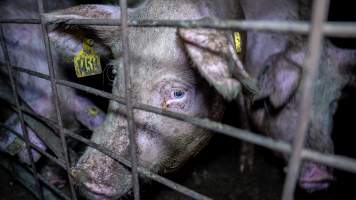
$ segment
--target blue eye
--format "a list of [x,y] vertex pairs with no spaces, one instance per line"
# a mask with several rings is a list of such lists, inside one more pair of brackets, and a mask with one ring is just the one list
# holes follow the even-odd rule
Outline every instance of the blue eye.
[[174,91],[173,94],[174,98],[179,99],[183,98],[185,94],[185,92],[181,90],[176,90],[178,91]]

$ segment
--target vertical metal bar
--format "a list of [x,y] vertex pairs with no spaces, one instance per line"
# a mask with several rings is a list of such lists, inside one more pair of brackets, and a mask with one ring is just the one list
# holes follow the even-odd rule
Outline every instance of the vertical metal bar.
[[282,197],[283,200],[293,200],[297,179],[299,174],[299,170],[301,162],[301,152],[303,148],[308,124],[311,112],[311,106],[313,98],[313,82],[318,72],[318,68],[321,49],[322,51],[323,37],[322,26],[327,16],[330,0],[314,0],[313,4],[312,21],[312,25],[308,43],[308,55],[305,61],[304,66],[304,74],[302,99],[301,108],[301,114],[298,120],[300,125],[295,136],[292,149],[292,153],[291,157],[289,161],[287,177],[285,181]]
[[74,182],[71,176],[70,175],[70,161],[68,152],[67,147],[65,135],[63,129],[62,119],[60,110],[59,99],[58,91],[53,65],[53,61],[50,44],[48,33],[47,26],[44,22],[42,15],[44,13],[43,0],[37,0],[38,7],[39,13],[41,16],[41,21],[42,35],[43,35],[46,52],[46,54],[48,65],[50,79],[54,105],[55,105],[56,115],[57,121],[59,128],[59,132],[63,149],[67,174],[69,182],[72,198],[72,199],[77,200],[76,193],[74,186]]
[[35,179],[36,187],[39,193],[40,199],[44,199],[42,188],[35,164],[33,157],[31,148],[30,141],[27,129],[25,125],[23,113],[21,109],[20,108],[20,103],[17,89],[15,80],[13,74],[12,66],[10,62],[10,58],[8,52],[7,46],[6,45],[4,33],[2,24],[0,24],[0,37],[2,50],[6,61],[7,68],[9,75],[10,82],[12,89],[15,102],[16,108],[17,113],[20,120],[21,128],[23,132],[26,145],[26,148],[30,159],[32,171],[34,175]]
[[140,198],[139,183],[137,167],[138,163],[137,158],[136,143],[135,126],[133,118],[134,112],[133,114],[132,95],[132,89],[130,73],[129,58],[128,23],[127,0],[120,0],[121,22],[121,36],[122,40],[123,56],[122,60],[124,69],[125,89],[125,93],[126,101],[128,130],[130,145],[130,151],[132,167],[132,178],[134,197],[135,200],[139,200]]

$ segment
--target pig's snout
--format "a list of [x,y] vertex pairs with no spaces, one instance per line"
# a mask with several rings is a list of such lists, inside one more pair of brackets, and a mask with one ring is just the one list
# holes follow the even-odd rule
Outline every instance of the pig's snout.
[[90,153],[86,152],[79,161],[77,165],[71,172],[72,175],[79,184],[79,188],[81,195],[88,199],[94,200],[101,199],[116,199],[124,195],[130,190],[131,186],[131,175],[129,171],[121,165],[109,157],[93,149]]
[[326,166],[311,162],[305,162],[302,166],[301,170],[301,174],[299,180],[299,186],[306,191],[311,192],[313,192],[327,189],[330,185],[330,184],[333,180],[333,178],[332,171],[326,167]]

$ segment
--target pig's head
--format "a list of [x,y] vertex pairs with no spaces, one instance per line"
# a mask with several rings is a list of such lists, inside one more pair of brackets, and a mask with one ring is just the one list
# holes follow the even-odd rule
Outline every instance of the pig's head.
[[[222,97],[197,73],[212,72],[221,66],[225,69],[228,63],[224,53],[231,47],[224,32],[209,30],[185,30],[179,33],[176,28],[130,28],[129,33],[131,83],[133,94],[132,102],[146,104],[167,110],[186,114],[192,116],[217,120],[221,119],[224,107]],[[159,173],[168,172],[178,168],[190,157],[196,154],[207,142],[211,136],[211,132],[184,122],[141,110],[134,110],[135,133],[137,140],[137,149],[139,165]],[[82,194],[89,199],[115,199],[126,193],[132,187],[130,170],[102,153],[92,148],[87,148],[74,168],[75,175],[79,180],[79,187]],[[93,132],[92,141],[106,147],[124,158],[129,159],[129,143],[125,110],[125,106],[115,101],[110,101],[106,119],[104,123]],[[200,8],[189,1],[157,1],[147,1],[144,7],[137,7],[138,11],[129,11],[131,16],[140,19],[150,18],[181,19],[198,19],[204,17],[209,10]],[[82,33],[89,32],[93,33],[110,48],[114,59],[112,63],[116,68],[117,72],[112,91],[114,95],[125,96],[125,87],[123,67],[119,63],[122,52],[119,28],[90,26],[77,28],[82,29]],[[68,18],[119,18],[119,8],[114,6],[84,5],[52,13],[47,17]],[[51,33],[52,41],[68,48],[80,46],[80,40],[81,34],[73,35],[69,27]],[[219,86],[226,85],[225,94],[237,95],[240,88],[239,82],[233,79],[226,81],[231,75],[223,72],[212,79],[219,80],[224,77]],[[182,34],[186,36],[186,40],[178,37]],[[159,9],[160,5],[166,5],[165,9]],[[68,39],[61,41],[63,37]]]
[[[261,93],[255,97],[251,104],[250,111],[251,117],[257,129],[262,132],[267,134],[276,139],[280,139],[292,143],[298,126],[297,122],[300,114],[301,96],[301,77],[303,73],[302,64],[306,54],[305,48],[301,50],[291,50],[271,56],[265,63],[264,69],[260,73],[258,80]],[[333,153],[333,144],[331,136],[333,121],[333,115],[336,111],[338,99],[340,98],[341,91],[348,81],[348,76],[343,73],[343,68],[351,63],[346,60],[354,59],[353,57],[341,56],[343,51],[335,48],[330,44],[326,42],[326,46],[321,56],[318,75],[314,82],[312,108],[304,147],[326,153]],[[307,191],[313,191],[325,189],[329,186],[330,182],[333,178],[331,169],[323,165],[309,161],[304,161],[301,167],[299,179],[299,186]],[[284,155],[287,161],[288,156]]]

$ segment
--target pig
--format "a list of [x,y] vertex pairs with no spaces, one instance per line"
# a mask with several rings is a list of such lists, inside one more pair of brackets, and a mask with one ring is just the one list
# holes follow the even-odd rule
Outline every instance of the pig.
[[[16,66],[46,74],[48,75],[48,69],[47,62],[41,29],[40,25],[28,24],[24,25],[14,24],[4,24],[2,27],[4,32],[6,48],[8,49],[10,64]],[[91,130],[105,120],[105,113],[100,109],[90,100],[77,94],[74,89],[58,86],[59,94],[60,109],[62,113],[64,127],[70,129],[74,130],[79,128],[79,122]],[[55,109],[52,99],[53,95],[49,81],[24,73],[14,71],[14,75],[16,82],[20,98],[35,112],[44,117],[56,120]],[[7,0],[0,2],[0,17],[9,19],[18,18],[28,19],[29,18],[39,18],[37,7],[37,2],[33,0],[29,1]],[[30,159],[23,142],[11,132],[4,129],[0,129],[0,151],[9,153],[18,156],[22,162],[30,164]],[[12,93],[9,89],[9,82],[8,73],[5,66],[6,58],[2,47],[0,61],[2,65],[0,69],[0,84],[0,89],[2,92],[0,98],[5,99],[10,95],[10,100],[12,101]],[[58,60],[58,53],[53,49],[54,68],[58,79],[69,79],[65,72],[69,70],[71,60],[66,62]],[[23,135],[19,118],[16,113],[12,113],[4,123],[4,124]],[[62,0],[54,2],[44,1],[45,5],[50,9],[59,8],[64,8],[74,4],[72,0]],[[27,128],[29,135],[30,141],[39,148],[43,150],[47,148],[43,141],[37,135],[32,129]],[[41,156],[38,152],[32,149],[32,155],[35,162],[39,160]],[[89,113],[94,109],[96,110],[95,115]],[[81,48],[80,44],[77,48]]]
[[[287,142],[292,144],[298,125],[296,120],[300,114],[301,96],[301,84],[303,72],[303,62],[307,54],[307,38],[300,35],[288,34],[267,33],[248,31],[245,63],[246,70],[252,77],[257,79],[259,94],[252,96],[244,95],[244,102],[253,130],[263,133],[273,138]],[[333,144],[331,136],[333,121],[332,117],[337,108],[337,102],[341,95],[341,91],[350,81],[351,67],[356,64],[356,52],[352,50],[341,49],[336,47],[326,39],[322,51],[318,74],[313,87],[314,96],[312,105],[312,109],[305,142],[306,148],[329,154],[333,154]],[[285,1],[283,0],[261,1],[241,0],[241,6],[247,19],[256,20],[300,20],[308,18],[308,3],[294,0]],[[332,170],[328,167],[312,161],[304,161],[301,167],[298,183],[301,188],[308,192],[319,191],[328,188],[333,179]],[[289,155],[282,155],[287,162]]]
[[[222,117],[225,105],[222,96],[235,97],[240,93],[242,86],[250,84],[250,77],[241,64],[241,55],[236,52],[231,41],[232,31],[219,31],[211,29],[146,28],[129,28],[129,42],[130,49],[129,54],[132,82],[133,97],[132,102],[146,104],[167,110],[202,118],[207,118],[219,121]],[[177,169],[204,147],[212,136],[211,132],[184,122],[141,110],[134,110],[135,131],[139,166],[144,167],[156,173],[166,173]],[[72,171],[78,182],[80,194],[88,199],[115,199],[127,193],[132,188],[131,173],[127,168],[95,149],[88,147],[78,161]],[[238,19],[243,17],[238,1],[226,0],[219,1],[209,0],[149,0],[141,2],[138,6],[128,10],[129,18],[137,20],[150,19],[183,20],[206,20],[210,18],[229,19]],[[103,124],[95,129],[91,139],[94,142],[107,148],[123,158],[130,159],[127,125],[124,106],[115,101],[110,101],[106,119]],[[111,49],[113,56],[112,64],[117,70],[112,92],[114,95],[121,96],[125,93],[123,67],[119,64],[122,52],[119,28],[104,26],[80,26],[88,34],[94,34]],[[46,15],[48,19],[64,20],[69,18],[84,19],[88,18],[117,19],[121,16],[119,7],[111,5],[82,5],[55,12]],[[66,25],[53,30],[50,35],[52,41],[60,46],[67,42],[69,46],[75,46],[76,40],[64,40],[60,38],[71,37],[71,30],[77,27]],[[231,62],[243,81],[236,80],[229,74],[225,72]],[[206,77],[212,72],[217,74],[206,81],[201,77]]]

